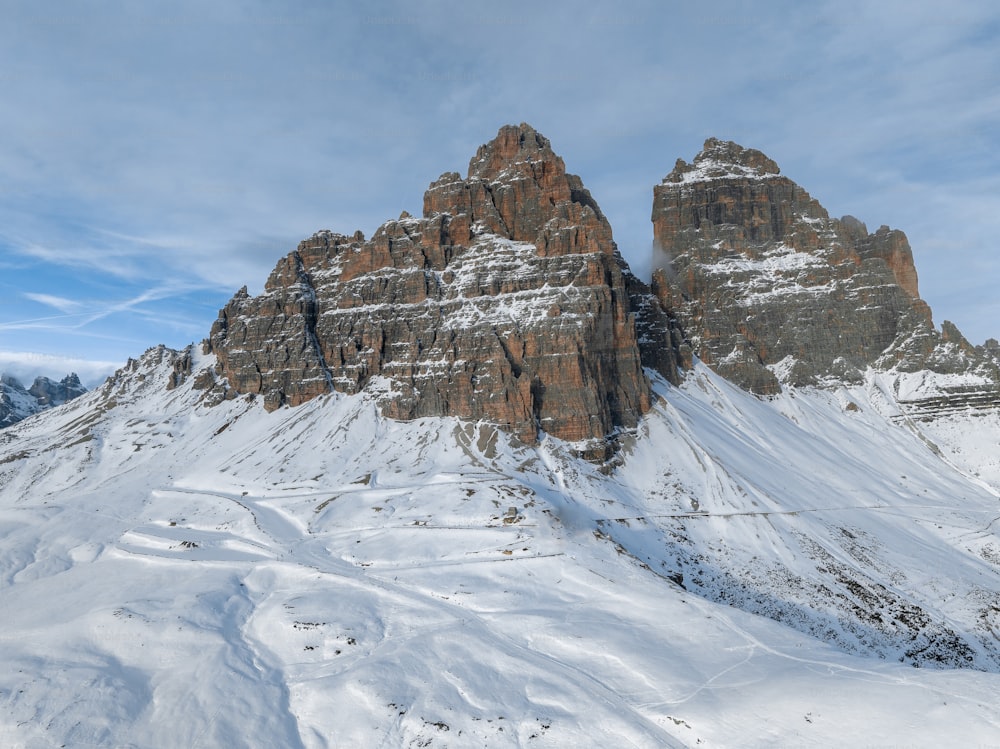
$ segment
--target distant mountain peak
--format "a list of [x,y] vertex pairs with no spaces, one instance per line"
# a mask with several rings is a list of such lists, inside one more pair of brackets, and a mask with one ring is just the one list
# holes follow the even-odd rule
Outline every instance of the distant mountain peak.
[[17,377],[7,374],[0,375],[0,428],[8,426],[49,408],[59,406],[87,392],[76,373],[71,373],[58,382],[43,376],[36,377],[31,386],[26,389]]

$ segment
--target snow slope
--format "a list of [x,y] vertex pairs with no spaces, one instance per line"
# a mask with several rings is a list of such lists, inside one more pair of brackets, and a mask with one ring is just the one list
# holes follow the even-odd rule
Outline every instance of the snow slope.
[[610,468],[578,460],[572,446],[549,439],[536,448],[518,445],[488,425],[433,418],[406,423],[383,420],[369,397],[333,395],[267,414],[259,401],[239,399],[208,408],[188,383],[167,392],[171,352],[156,348],[100,390],[0,432],[0,746],[9,747],[749,746],[984,745],[1000,734],[998,628],[1000,624],[1000,516],[995,485],[949,458],[984,442],[981,421],[931,431],[901,422],[887,383],[872,374],[865,385],[838,391],[792,391],[772,401],[758,400],[699,367],[679,389],[657,382],[659,401]]

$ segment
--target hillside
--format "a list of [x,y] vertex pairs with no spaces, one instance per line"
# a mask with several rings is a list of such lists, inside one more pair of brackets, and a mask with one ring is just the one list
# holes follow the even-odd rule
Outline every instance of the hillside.
[[657,384],[657,402],[611,475],[574,456],[571,446],[551,438],[529,448],[486,425],[435,418],[404,423],[381,418],[371,397],[327,396],[273,413],[243,398],[208,408],[188,386],[165,391],[171,352],[155,349],[105,389],[4,432],[2,579],[6,611],[2,706],[4,745],[269,746],[417,745],[564,746],[630,742],[637,746],[811,743],[830,746],[889,741],[971,744],[995,730],[997,592],[996,490],[951,468],[884,413],[879,390],[795,393],[763,403],[700,367],[680,388]]

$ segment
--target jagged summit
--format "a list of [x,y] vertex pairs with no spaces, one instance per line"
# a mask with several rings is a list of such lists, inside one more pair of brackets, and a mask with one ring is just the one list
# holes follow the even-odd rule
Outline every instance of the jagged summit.
[[[593,252],[616,253],[611,228],[597,204],[578,176],[567,173],[563,159],[554,153],[548,140],[528,124],[502,126],[495,139],[481,146],[470,162],[467,179],[462,179],[457,172],[447,172],[431,185],[424,197],[424,218],[430,219],[437,215],[462,216],[479,230],[516,241],[534,243],[544,254],[565,254],[569,252]],[[455,229],[465,229],[461,222]]]
[[650,385],[643,371],[631,300],[642,293],[616,250],[609,224],[577,175],[568,174],[547,140],[528,125],[502,127],[494,140],[477,149],[466,179],[447,171],[426,190],[422,218],[406,216],[382,224],[371,239],[319,232],[278,263],[261,296],[252,299],[242,291],[223,309],[211,332],[209,346],[218,356],[218,373],[234,393],[260,393],[270,407],[299,404],[327,391],[373,393],[385,414],[400,419],[446,415],[495,422],[530,442],[542,431],[571,441],[602,440],[622,428],[634,427],[650,405]]
[[71,373],[58,382],[42,376],[36,377],[31,386],[27,388],[14,376],[6,374],[0,375],[0,428],[6,427],[44,410],[61,405],[87,392],[76,373]]
[[545,137],[525,123],[505,126],[471,158],[466,177],[446,171],[426,189],[421,218],[404,213],[380,226],[371,238],[319,231],[278,263],[258,298],[241,289],[221,312],[206,347],[218,355],[215,385],[204,377],[200,383],[222,397],[245,393],[262,395],[268,408],[299,404],[328,392],[370,393],[386,416],[401,419],[446,415],[493,422],[532,443],[544,432],[571,441],[592,441],[597,454],[619,430],[635,427],[651,403],[647,366],[676,384],[696,356],[741,387],[760,394],[775,394],[784,386],[859,382],[867,369],[974,376],[974,391],[997,389],[997,356],[966,343],[957,330],[935,331],[929,307],[921,300],[912,253],[904,233],[884,226],[872,233],[855,217],[834,218],[762,152],[710,137],[691,165],[681,160],[654,191],[654,239],[662,257],[650,288],[630,273],[614,242],[611,226],[578,176],[570,174]]
[[501,174],[532,164],[550,163],[558,166],[560,172],[565,173],[564,161],[552,151],[551,142],[526,122],[519,125],[505,125],[500,128],[495,139],[478,147],[476,154],[469,161],[468,178],[478,177],[488,181],[502,181]]
[[991,370],[984,358],[934,329],[929,307],[919,297],[918,280],[911,249],[903,232],[884,226],[872,233],[856,218],[833,219],[804,189],[780,174],[777,165],[761,152],[710,138],[691,166],[682,161],[654,190],[653,220],[655,241],[663,256],[653,284],[662,305],[675,315],[697,355],[720,373],[745,388],[765,394],[778,392],[782,384],[813,385],[828,381],[858,381],[866,367],[912,372],[926,369],[941,373]]
[[663,183],[690,183],[718,179],[731,178],[760,179],[780,175],[780,169],[774,161],[758,150],[746,148],[732,141],[725,141],[710,137],[705,141],[703,149],[694,159],[692,165],[678,157],[674,169],[663,179]]

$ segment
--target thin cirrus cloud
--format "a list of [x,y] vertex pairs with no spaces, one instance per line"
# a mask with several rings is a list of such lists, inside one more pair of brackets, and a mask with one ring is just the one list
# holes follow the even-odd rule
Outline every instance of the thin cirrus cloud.
[[[147,289],[136,295],[126,299],[115,301],[96,301],[84,302],[37,294],[24,294],[28,298],[41,303],[63,309],[66,314],[57,317],[43,318],[33,322],[40,322],[63,319],[67,322],[61,327],[79,330],[110,317],[126,313],[143,316],[154,315],[142,308],[149,303],[172,299],[202,287],[196,286],[184,286],[172,285]],[[5,324],[0,323],[0,329]]]
[[[99,363],[98,374],[106,375],[109,361],[123,362],[151,345],[146,336],[151,329],[161,338],[173,338],[186,343],[202,339],[207,332],[203,321],[217,306],[213,296],[206,301],[199,296],[204,290],[204,286],[168,284],[139,290],[129,297],[116,299],[74,299],[48,294],[24,293],[21,308],[32,304],[41,310],[54,310],[60,314],[8,315],[0,323],[0,339],[9,351],[31,352],[30,344],[54,338],[60,342],[60,353],[48,354],[36,351],[38,357],[19,355],[16,360],[26,365],[37,362],[73,361],[76,369],[87,369],[77,363],[92,358]],[[113,351],[114,355],[108,358],[93,357],[94,350]],[[197,313],[188,312],[193,307]]]
[[29,293],[22,295],[27,299],[53,308],[67,315],[75,313],[83,306],[80,301],[43,293]]
[[[623,254],[640,272],[649,265],[651,192],[679,156],[690,161],[708,135],[731,139],[764,151],[835,215],[851,213],[875,228],[883,222],[908,232],[925,295],[939,319],[953,318],[974,342],[999,333],[991,328],[995,307],[982,291],[962,293],[989,272],[998,218],[994,202],[1000,133],[1000,71],[994,63],[1000,12],[988,3],[972,0],[947,7],[921,2],[716,3],[710,11],[698,3],[637,0],[608,11],[588,11],[575,2],[514,3],[489,11],[447,0],[433,3],[373,2],[364,6],[220,3],[81,5],[73,12],[52,15],[29,4],[11,6],[0,32],[0,89],[9,115],[0,122],[0,299],[0,346],[58,355],[70,349],[107,361],[126,358],[157,342],[179,347],[206,334],[220,306],[243,284],[257,293],[277,259],[318,228],[369,233],[403,209],[419,214],[423,189],[443,171],[464,171],[469,158],[503,123],[528,121],[545,134],[609,216]],[[31,320],[34,337],[15,339],[15,323]],[[68,317],[43,320],[52,309]]]

